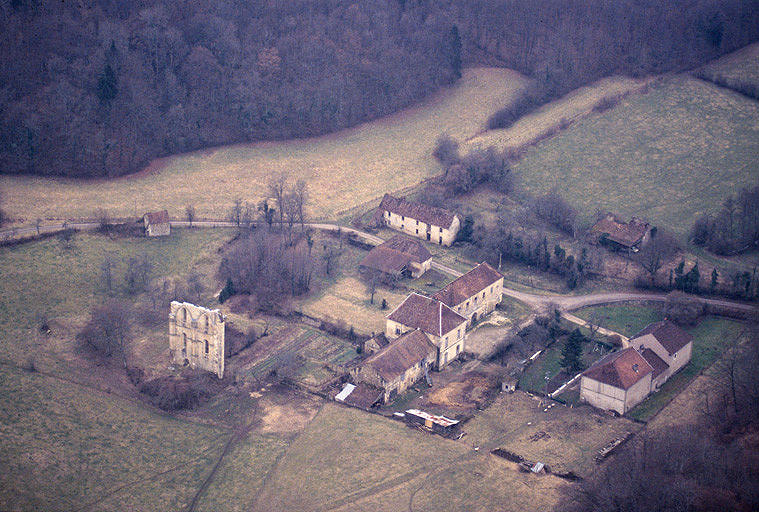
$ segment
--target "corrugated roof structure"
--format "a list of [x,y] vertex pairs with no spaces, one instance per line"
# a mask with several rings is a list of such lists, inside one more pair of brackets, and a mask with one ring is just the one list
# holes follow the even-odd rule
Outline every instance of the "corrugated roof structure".
[[450,307],[455,307],[503,278],[501,274],[487,263],[484,261],[471,270],[450,283],[434,295],[434,298],[439,300]]
[[646,376],[654,371],[651,365],[634,348],[630,347],[623,350],[606,355],[586,370],[582,375],[597,381],[622,389],[627,390]]
[[396,309],[387,316],[388,319],[413,329],[420,329],[426,333],[436,336],[443,336],[467,320],[439,300],[421,295],[417,293],[411,293]]
[[410,409],[405,411],[407,415],[408,414],[416,416],[423,419],[431,421],[431,422],[444,427],[449,427],[455,425],[460,421],[449,418],[442,415],[433,415],[423,411],[416,409]]

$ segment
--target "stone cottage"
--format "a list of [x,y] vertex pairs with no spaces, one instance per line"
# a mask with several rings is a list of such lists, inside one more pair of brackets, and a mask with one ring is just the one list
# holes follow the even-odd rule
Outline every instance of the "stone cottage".
[[383,401],[390,401],[398,394],[402,394],[412,385],[425,376],[429,368],[435,364],[437,356],[437,349],[426,334],[418,329],[401,336],[370,356],[350,372],[356,382],[364,382],[383,390]]
[[651,390],[654,369],[636,349],[629,347],[623,350],[606,355],[582,373],[580,385],[580,399],[600,409],[615,411],[620,414],[624,414],[647,397]]
[[460,219],[456,214],[444,209],[419,203],[414,203],[385,194],[375,214],[375,219],[377,223],[439,245],[449,246],[454,242],[460,226]]
[[418,278],[431,267],[432,256],[421,241],[402,235],[396,235],[385,242],[371,249],[359,265],[361,271],[373,271],[399,278],[404,277]]
[[386,317],[386,336],[390,339],[396,338],[407,332],[419,329],[426,334],[437,348],[437,353],[435,361],[435,368],[439,370],[443,368],[451,361],[459,356],[465,349],[466,328],[467,320],[449,307],[438,300],[415,293],[411,293],[405,300]]
[[689,362],[691,358],[693,337],[670,321],[666,320],[650,324],[634,336],[629,342],[630,346],[636,349],[654,369],[652,387],[652,391],[656,390],[674,374]]
[[472,324],[495,309],[496,305],[501,302],[503,289],[503,276],[487,263],[483,262],[470,271],[455,280],[436,293],[433,297],[449,307],[467,319],[468,325]]
[[170,233],[170,222],[167,210],[163,210],[158,212],[146,213],[143,218],[146,236],[150,237],[163,236],[168,236]]

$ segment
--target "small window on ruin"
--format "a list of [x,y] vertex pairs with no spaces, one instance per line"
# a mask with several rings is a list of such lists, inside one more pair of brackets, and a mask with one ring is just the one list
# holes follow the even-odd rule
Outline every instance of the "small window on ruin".
[[209,344],[208,340],[205,340],[205,354],[208,354],[209,352]]

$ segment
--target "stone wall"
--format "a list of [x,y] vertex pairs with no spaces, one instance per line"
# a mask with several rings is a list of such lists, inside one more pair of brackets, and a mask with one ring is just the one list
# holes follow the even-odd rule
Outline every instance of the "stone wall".
[[169,344],[173,362],[177,364],[188,364],[193,368],[198,368],[215,373],[219,378],[223,378],[224,368],[225,340],[225,319],[218,309],[212,310],[189,303],[172,301],[169,317]]

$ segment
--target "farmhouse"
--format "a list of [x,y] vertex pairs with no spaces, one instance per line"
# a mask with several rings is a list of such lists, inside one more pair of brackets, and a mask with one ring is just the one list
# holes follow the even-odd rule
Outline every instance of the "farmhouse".
[[434,364],[439,371],[465,350],[466,319],[438,300],[415,293],[411,293],[400,305],[387,316],[385,333],[388,338],[395,338],[407,332],[419,329],[426,334],[437,348],[437,353]]
[[624,414],[647,397],[651,390],[654,369],[636,349],[629,347],[623,350],[609,354],[599,360],[584,372],[581,377],[580,388],[580,399],[600,409],[616,411],[620,414]]
[[170,227],[169,216],[167,210],[163,210],[158,212],[146,213],[143,218],[146,236],[150,237],[161,236],[168,236],[170,233]]
[[198,368],[215,373],[219,378],[223,377],[224,370],[225,338],[225,319],[218,309],[212,310],[186,302],[171,301],[169,317],[169,346],[172,359],[176,364],[188,364],[193,368]]
[[447,210],[418,203],[414,203],[385,194],[375,214],[375,220],[379,223],[428,241],[441,245],[449,246],[454,242],[460,226],[460,220],[457,215]]
[[654,369],[653,375],[652,390],[658,389],[667,380],[690,361],[692,350],[692,336],[668,320],[665,320],[648,325],[630,340],[630,346],[636,349]]
[[650,231],[650,227],[648,223],[638,218],[634,217],[627,223],[622,222],[618,217],[611,213],[609,213],[593,225],[590,231],[596,238],[598,242],[602,244],[618,250],[637,252],[640,248],[648,239]]
[[383,400],[386,402],[393,399],[396,395],[404,392],[412,385],[424,376],[437,359],[437,349],[425,333],[418,329],[403,335],[366,359],[350,373],[357,382],[363,382],[384,390]]
[[360,264],[360,269],[364,271],[374,271],[396,277],[406,276],[417,278],[430,268],[432,256],[420,241],[414,239],[404,235],[396,235],[380,245],[372,248]]
[[502,301],[503,276],[487,263],[483,262],[470,271],[455,280],[436,293],[433,297],[449,307],[467,319],[469,326],[495,309],[496,305]]

